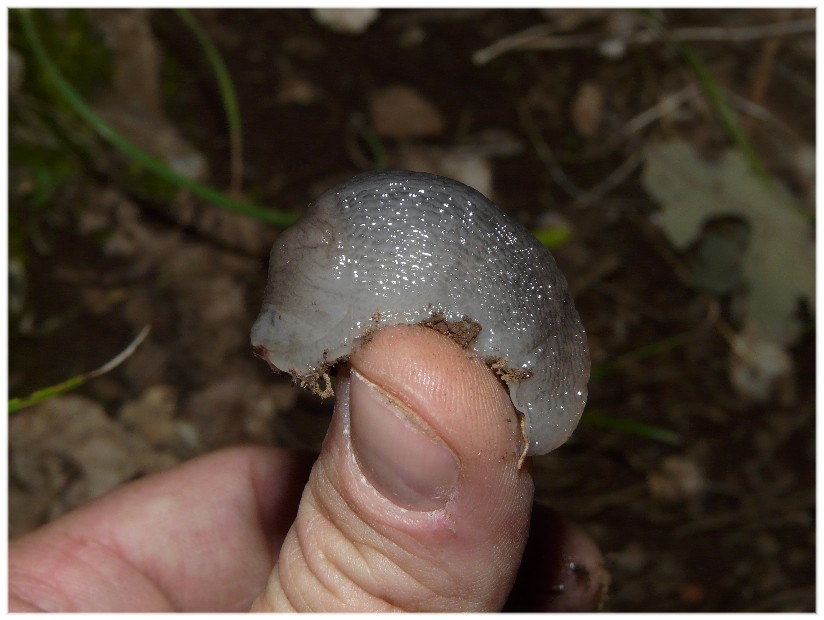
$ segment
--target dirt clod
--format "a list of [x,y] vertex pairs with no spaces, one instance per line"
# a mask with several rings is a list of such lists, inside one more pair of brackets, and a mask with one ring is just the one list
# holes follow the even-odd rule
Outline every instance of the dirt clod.
[[476,321],[464,315],[460,321],[447,321],[443,313],[437,312],[433,312],[429,319],[422,322],[421,325],[428,327],[450,338],[463,348],[467,348],[475,339],[482,329],[480,324]]

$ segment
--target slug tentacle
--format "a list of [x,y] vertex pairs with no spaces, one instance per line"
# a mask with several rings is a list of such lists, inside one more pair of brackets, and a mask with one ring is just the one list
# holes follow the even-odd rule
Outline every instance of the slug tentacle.
[[323,194],[297,224],[282,234],[272,248],[268,282],[261,312],[252,330],[252,346],[275,368],[292,371],[296,377],[319,377],[331,361],[346,358],[355,340],[382,326],[422,322],[453,338],[485,360],[492,360],[492,369],[506,382],[514,407],[522,413],[527,455],[543,454],[564,443],[577,425],[586,401],[590,364],[584,330],[567,289],[567,283],[549,251],[523,226],[474,189],[453,180],[431,174],[402,171],[385,171],[360,174]]

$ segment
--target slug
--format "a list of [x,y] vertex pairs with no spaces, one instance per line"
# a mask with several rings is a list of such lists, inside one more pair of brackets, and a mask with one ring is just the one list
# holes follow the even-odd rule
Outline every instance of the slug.
[[567,283],[550,252],[523,226],[480,193],[457,181],[427,173],[400,171],[363,172],[321,195],[298,221],[279,236],[271,251],[268,280],[261,311],[251,331],[252,349],[274,369],[290,372],[296,381],[324,395],[332,395],[327,370],[348,357],[354,341],[385,325],[424,323],[449,334],[486,362],[507,385],[513,406],[522,414],[523,457],[547,453],[565,442],[578,424],[586,401],[590,364],[585,332],[567,289]]

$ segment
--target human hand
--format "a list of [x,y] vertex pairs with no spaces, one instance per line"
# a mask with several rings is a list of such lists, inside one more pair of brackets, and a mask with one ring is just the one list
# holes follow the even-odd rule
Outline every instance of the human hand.
[[[323,449],[306,480],[310,465],[306,457],[277,449],[244,447],[220,451],[125,486],[10,544],[9,555],[9,588],[11,610],[92,611],[392,611],[500,611],[515,580],[528,531],[533,491],[531,476],[518,466],[518,418],[503,387],[484,365],[449,340],[428,329],[414,326],[383,329],[351,355],[351,370],[338,375],[335,412]],[[552,553],[531,555],[542,567],[528,574],[535,589],[556,594],[532,597],[538,608],[594,609],[602,597],[606,579],[597,550],[586,536],[554,517],[544,523]],[[589,567],[585,584],[572,573],[575,565]]]

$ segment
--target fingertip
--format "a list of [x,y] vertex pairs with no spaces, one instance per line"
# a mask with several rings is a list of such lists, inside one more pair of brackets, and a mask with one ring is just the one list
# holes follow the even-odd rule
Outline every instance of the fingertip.
[[520,452],[520,419],[512,405],[505,387],[490,369],[471,352],[439,333],[425,327],[414,325],[385,328],[376,332],[366,344],[356,347],[350,359],[351,367],[412,410],[419,411],[447,445],[457,453],[462,462],[482,459],[516,463]]
[[600,610],[606,598],[611,578],[602,553],[590,535],[580,526],[565,519],[552,509],[536,504],[532,512],[531,525],[527,546],[515,584],[504,608],[506,612],[536,613],[541,612],[592,612]]

